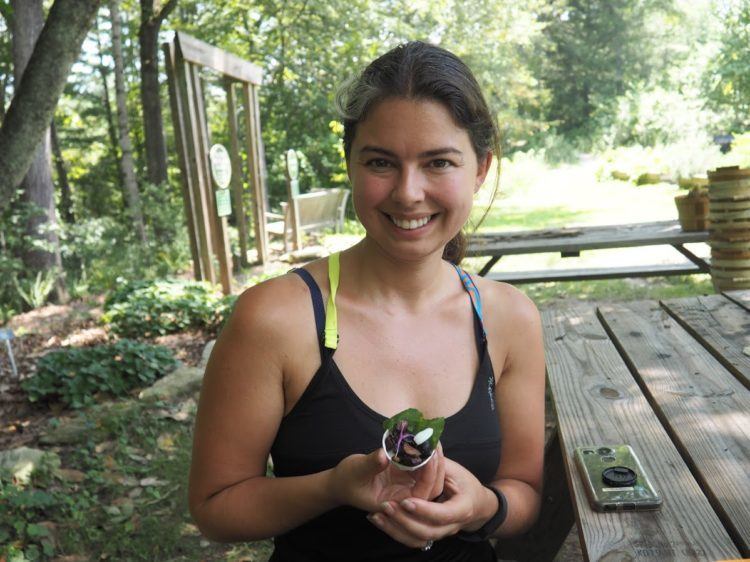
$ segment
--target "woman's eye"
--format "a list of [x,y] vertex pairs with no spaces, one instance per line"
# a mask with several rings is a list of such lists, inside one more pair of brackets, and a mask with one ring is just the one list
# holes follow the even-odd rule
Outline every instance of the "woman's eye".
[[369,167],[376,169],[382,169],[390,167],[390,162],[384,159],[380,158],[376,158],[368,161],[366,165]]

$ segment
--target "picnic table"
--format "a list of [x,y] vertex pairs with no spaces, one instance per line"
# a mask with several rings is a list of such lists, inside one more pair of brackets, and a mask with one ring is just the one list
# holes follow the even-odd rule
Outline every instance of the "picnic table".
[[[588,560],[724,560],[750,557],[750,290],[722,294],[660,301],[641,301],[602,305],[591,304],[542,312],[548,381],[557,420],[557,435],[548,443],[542,513],[534,529],[516,541],[498,541],[499,557],[532,560],[552,559],[576,520],[583,556]],[[631,444],[664,500],[660,511],[601,513],[591,509],[572,453],[577,446]]]
[[[478,274],[496,280],[517,283],[634,277],[680,275],[710,272],[709,263],[683,246],[688,243],[707,242],[709,235],[707,230],[689,232],[683,231],[678,221],[659,221],[616,225],[589,226],[507,232],[476,233],[470,238],[466,256],[471,257],[490,257]],[[624,267],[620,267],[512,272],[495,272],[491,271],[502,256],[510,255],[560,252],[562,257],[578,257],[581,251],[646,246],[652,245],[670,245],[689,261],[675,264],[652,264]]]

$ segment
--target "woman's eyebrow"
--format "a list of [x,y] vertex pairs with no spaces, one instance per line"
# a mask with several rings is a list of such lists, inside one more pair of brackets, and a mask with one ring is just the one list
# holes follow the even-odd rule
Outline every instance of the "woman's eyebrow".
[[[455,154],[463,157],[463,152],[453,147],[442,147],[422,152],[417,155],[420,158],[425,158],[432,157],[444,154]],[[360,153],[370,152],[385,155],[394,158],[398,157],[395,153],[384,148],[376,146],[366,145],[360,149]]]

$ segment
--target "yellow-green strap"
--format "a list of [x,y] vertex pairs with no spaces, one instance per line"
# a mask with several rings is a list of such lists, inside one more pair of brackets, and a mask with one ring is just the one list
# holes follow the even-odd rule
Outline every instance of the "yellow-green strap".
[[324,344],[326,348],[333,349],[337,349],[338,339],[337,315],[335,303],[336,294],[339,283],[340,273],[339,252],[329,255],[328,262],[328,269],[330,290],[326,310],[326,318],[324,334]]

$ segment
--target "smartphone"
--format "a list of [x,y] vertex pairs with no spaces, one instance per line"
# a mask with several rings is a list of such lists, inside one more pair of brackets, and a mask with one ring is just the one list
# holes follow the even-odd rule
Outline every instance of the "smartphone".
[[603,512],[654,510],[659,509],[663,501],[650,481],[634,450],[628,445],[601,445],[597,446],[585,446],[576,448],[574,453],[592,509]]

